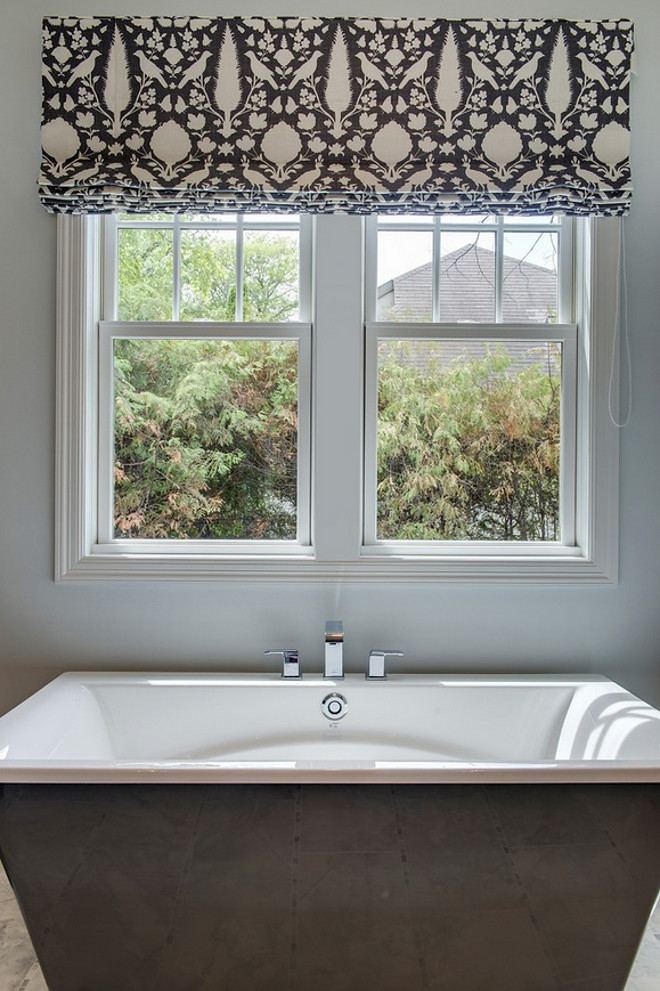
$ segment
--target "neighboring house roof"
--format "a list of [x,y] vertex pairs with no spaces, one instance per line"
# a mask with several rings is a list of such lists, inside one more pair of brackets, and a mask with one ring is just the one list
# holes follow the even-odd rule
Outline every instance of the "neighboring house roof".
[[[476,245],[471,245],[445,255],[441,260],[440,320],[444,322],[476,322],[491,323],[494,319],[494,294],[495,256],[493,252]],[[503,316],[506,322],[526,322],[549,323],[557,309],[557,278],[552,271],[528,262],[505,256],[503,260]],[[378,319],[412,322],[428,322],[431,316],[432,274],[431,262],[401,274],[378,287]]]
[[[492,323],[494,319],[494,252],[472,245],[443,256],[441,263],[441,321],[452,323]],[[557,307],[557,279],[553,272],[540,266],[506,256],[503,260],[503,316],[507,323],[549,323]],[[408,271],[378,287],[378,319],[397,322],[429,322],[431,317],[432,265],[428,263]],[[400,361],[424,369],[429,358],[445,366],[457,360],[479,360],[493,347],[487,343],[476,340],[445,340],[433,342],[407,339],[403,349],[382,341],[380,345],[381,356],[396,352]],[[527,366],[540,363],[555,375],[559,372],[557,346],[541,340],[532,344],[527,341],[508,341],[503,345],[514,360],[509,372],[514,374]]]

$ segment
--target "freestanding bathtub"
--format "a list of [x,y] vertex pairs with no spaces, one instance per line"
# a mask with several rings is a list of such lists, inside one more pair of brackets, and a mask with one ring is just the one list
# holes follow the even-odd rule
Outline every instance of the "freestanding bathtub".
[[314,677],[292,680],[256,675],[68,673],[0,719],[0,850],[51,991],[361,991],[369,985],[389,991],[447,988],[451,991],[621,991],[660,883],[660,713],[605,677],[397,676],[375,683],[353,674],[336,681]]

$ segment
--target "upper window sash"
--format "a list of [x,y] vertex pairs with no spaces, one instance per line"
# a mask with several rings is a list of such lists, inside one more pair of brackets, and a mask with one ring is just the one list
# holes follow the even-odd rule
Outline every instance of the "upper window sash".
[[498,216],[486,217],[479,220],[467,217],[461,222],[459,218],[438,215],[430,217],[413,217],[389,218],[367,217],[365,223],[365,312],[367,324],[378,320],[378,232],[415,232],[427,234],[432,243],[432,303],[430,317],[432,324],[440,321],[440,294],[442,290],[441,269],[441,234],[474,233],[490,234],[493,242],[494,264],[494,313],[490,322],[501,323],[505,321],[503,300],[504,278],[505,238],[507,234],[554,234],[557,238],[557,323],[564,324],[575,321],[574,286],[574,262],[575,220],[570,217],[535,218]]
[[203,215],[193,219],[186,215],[173,215],[167,218],[153,219],[148,215],[142,216],[107,214],[103,219],[103,266],[102,319],[115,322],[120,315],[118,311],[118,255],[120,230],[160,230],[172,232],[172,321],[179,321],[181,308],[181,246],[182,234],[187,231],[218,231],[233,235],[236,247],[236,310],[233,322],[241,323],[244,319],[245,234],[261,232],[271,233],[293,231],[299,234],[298,320],[303,323],[311,322],[312,290],[312,254],[313,220],[310,215],[300,215],[290,218],[278,216],[274,219],[264,215]]

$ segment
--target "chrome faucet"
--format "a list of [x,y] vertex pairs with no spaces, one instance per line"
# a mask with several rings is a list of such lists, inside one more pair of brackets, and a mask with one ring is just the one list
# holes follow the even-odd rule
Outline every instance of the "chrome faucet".
[[343,650],[344,634],[342,621],[334,620],[325,622],[325,651],[324,674],[325,678],[339,679],[343,678]]
[[369,655],[368,671],[365,677],[370,680],[385,680],[387,676],[385,668],[386,658],[394,656],[399,657],[403,656],[403,652],[399,650],[372,650]]
[[282,657],[282,678],[297,678],[301,677],[299,661],[299,653],[297,649],[273,649],[264,651],[265,655],[278,655]]

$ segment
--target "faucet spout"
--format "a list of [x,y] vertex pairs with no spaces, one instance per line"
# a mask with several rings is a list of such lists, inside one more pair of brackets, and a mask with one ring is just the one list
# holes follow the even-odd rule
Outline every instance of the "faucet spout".
[[324,678],[340,679],[343,678],[343,651],[344,633],[342,621],[336,620],[326,621],[325,628],[325,651]]

